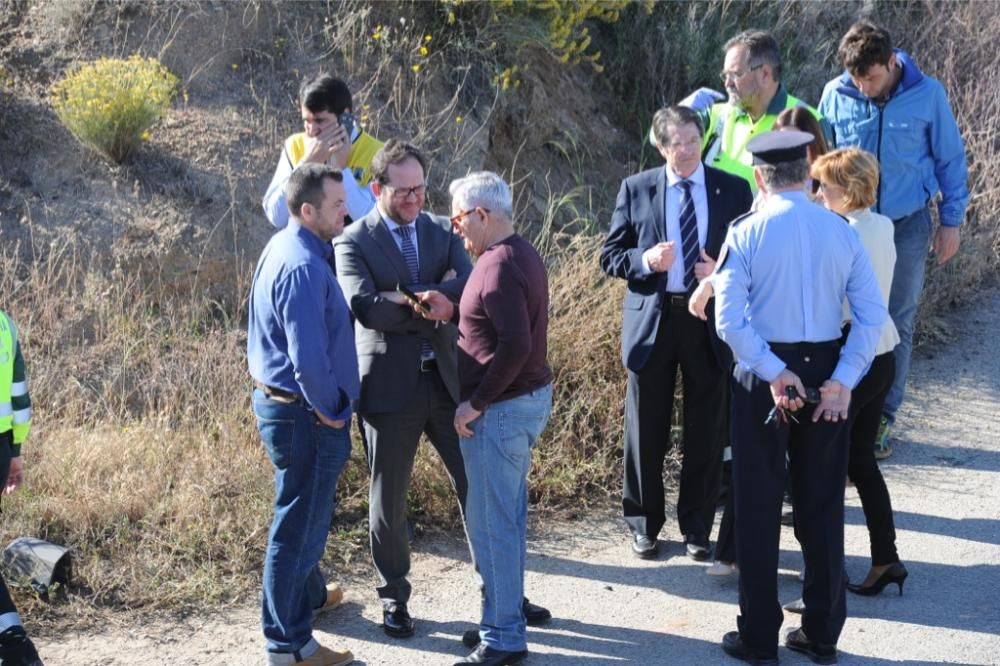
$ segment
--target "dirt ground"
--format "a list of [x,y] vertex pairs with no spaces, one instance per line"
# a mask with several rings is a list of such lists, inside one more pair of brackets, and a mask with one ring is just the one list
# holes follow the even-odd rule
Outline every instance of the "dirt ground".
[[[982,341],[982,332],[1000,330],[1000,291],[973,308],[950,315],[951,343],[917,353],[911,377],[910,394],[900,415],[894,455],[882,464],[895,508],[899,552],[911,573],[901,597],[892,589],[875,598],[848,597],[848,620],[839,643],[841,664],[1000,664],[1000,487],[1000,358]],[[530,598],[549,607],[556,618],[547,626],[529,630],[530,665],[727,663],[718,645],[723,634],[735,627],[737,584],[735,578],[717,579],[704,575],[705,566],[685,558],[674,532],[658,560],[643,562],[632,557],[624,528],[611,507],[587,520],[556,525],[532,523],[525,591]],[[457,538],[427,538],[416,542],[410,608],[419,623],[415,638],[395,641],[383,635],[371,571],[340,572],[347,588],[345,604],[317,621],[317,637],[322,643],[347,645],[362,664],[449,664],[467,652],[459,641],[462,631],[473,626],[479,608],[464,542]],[[172,666],[258,664],[264,661],[257,609],[249,605],[177,620],[151,618],[140,626],[119,626],[40,641],[39,648],[47,664],[58,666],[160,664]],[[846,542],[848,574],[861,579],[868,566],[868,538],[856,491],[847,489]],[[783,531],[779,591],[783,602],[799,596],[798,572],[802,560],[789,529]],[[807,663],[806,658],[781,648],[779,657],[787,663]],[[798,616],[786,615],[786,626],[795,626]]]

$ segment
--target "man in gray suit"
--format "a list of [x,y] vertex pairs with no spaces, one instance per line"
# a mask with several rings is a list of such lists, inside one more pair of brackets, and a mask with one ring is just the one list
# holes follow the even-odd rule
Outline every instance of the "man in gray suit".
[[472,268],[459,236],[451,233],[449,220],[424,213],[426,160],[413,145],[391,139],[372,162],[372,190],[377,199],[376,208],[348,228],[335,245],[338,280],[356,320],[356,340],[362,387],[356,409],[364,421],[371,472],[370,501],[370,532],[372,557],[381,581],[377,591],[383,604],[384,632],[393,637],[407,637],[414,633],[414,623],[406,608],[411,590],[407,577],[411,562],[406,527],[406,497],[420,435],[425,433],[443,461],[464,511],[467,483],[453,419],[459,395],[456,348],[457,330],[455,324],[430,321],[418,316],[396,289],[399,283],[415,291],[438,290],[457,302]]

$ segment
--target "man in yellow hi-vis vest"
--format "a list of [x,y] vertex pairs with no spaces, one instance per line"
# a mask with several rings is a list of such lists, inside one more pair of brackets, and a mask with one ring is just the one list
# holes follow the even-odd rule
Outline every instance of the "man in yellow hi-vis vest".
[[288,222],[289,214],[284,189],[293,170],[302,163],[309,162],[324,164],[342,171],[349,221],[363,218],[375,205],[375,198],[369,187],[371,161],[384,144],[360,129],[354,117],[352,96],[346,83],[330,74],[321,73],[303,82],[299,92],[299,102],[304,131],[287,138],[270,184],[263,200],[263,206],[268,219],[275,228],[284,228]]
[[[18,338],[18,331],[12,319],[4,312],[0,310],[0,487],[3,495],[9,495],[22,485],[24,478],[24,467],[20,450],[30,428],[31,420],[31,402],[27,387],[25,365]],[[43,666],[33,644],[27,636],[4,580],[0,576],[0,664],[7,666]]]
[[[746,150],[746,145],[755,135],[772,130],[776,118],[783,110],[797,106],[806,107],[822,124],[825,132],[829,134],[828,126],[817,111],[799,99],[789,94],[781,83],[782,59],[777,43],[769,33],[751,29],[734,36],[724,46],[725,57],[721,78],[729,97],[728,101],[714,103],[706,108],[695,108],[701,113],[706,129],[703,146],[703,160],[705,164],[744,178],[755,193],[757,188],[753,175],[752,157]],[[687,106],[701,106],[687,102],[695,97],[706,98],[702,90],[681,103]]]

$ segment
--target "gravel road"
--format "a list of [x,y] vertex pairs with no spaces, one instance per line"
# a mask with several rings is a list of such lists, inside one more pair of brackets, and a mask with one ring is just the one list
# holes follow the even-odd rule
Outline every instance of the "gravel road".
[[[913,365],[909,396],[900,414],[894,455],[882,464],[896,513],[899,553],[911,573],[902,596],[888,589],[876,598],[848,597],[848,619],[839,644],[841,664],[1000,664],[1000,357],[982,333],[1000,331],[1000,292],[950,317],[951,342],[918,352]],[[530,665],[667,664],[737,664],[722,653],[718,641],[736,625],[736,578],[716,579],[704,575],[705,566],[686,559],[675,532],[657,561],[640,561],[631,556],[625,529],[611,507],[588,520],[561,524],[532,524],[526,582],[528,597],[550,608],[556,617],[548,626],[529,630]],[[458,638],[477,619],[478,599],[471,580],[465,543],[458,538],[424,538],[415,543],[410,609],[419,622],[415,638],[397,641],[383,635],[370,570],[348,579],[345,605],[319,619],[317,637],[323,643],[346,644],[358,658],[357,664],[388,665],[450,664],[467,652]],[[49,666],[160,664],[175,666],[261,664],[263,645],[256,608],[249,607],[172,622],[159,620],[130,629],[117,628],[101,633],[70,634],[38,644]],[[869,561],[868,538],[856,491],[847,489],[846,532],[847,569],[852,579],[864,577]],[[789,528],[782,535],[779,591],[783,602],[799,596],[798,572],[802,559]],[[781,648],[778,656],[787,664],[810,664],[806,658]],[[797,616],[787,614],[785,626],[797,626]]]

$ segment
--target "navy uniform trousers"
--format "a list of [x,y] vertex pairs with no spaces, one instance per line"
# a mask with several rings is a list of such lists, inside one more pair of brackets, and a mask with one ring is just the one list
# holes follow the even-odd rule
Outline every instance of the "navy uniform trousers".
[[[769,384],[738,365],[734,371],[731,421],[737,561],[740,569],[738,626],[743,643],[759,657],[776,657],[778,633],[784,616],[777,596],[777,577],[781,505],[788,474],[799,537],[805,562],[803,630],[812,641],[835,646],[846,617],[844,562],[844,497],[848,457],[848,421],[812,423],[813,404],[795,413],[799,423],[763,423],[774,406]],[[837,340],[823,343],[771,344],[771,349],[808,388],[817,388],[833,374],[841,348]]]

